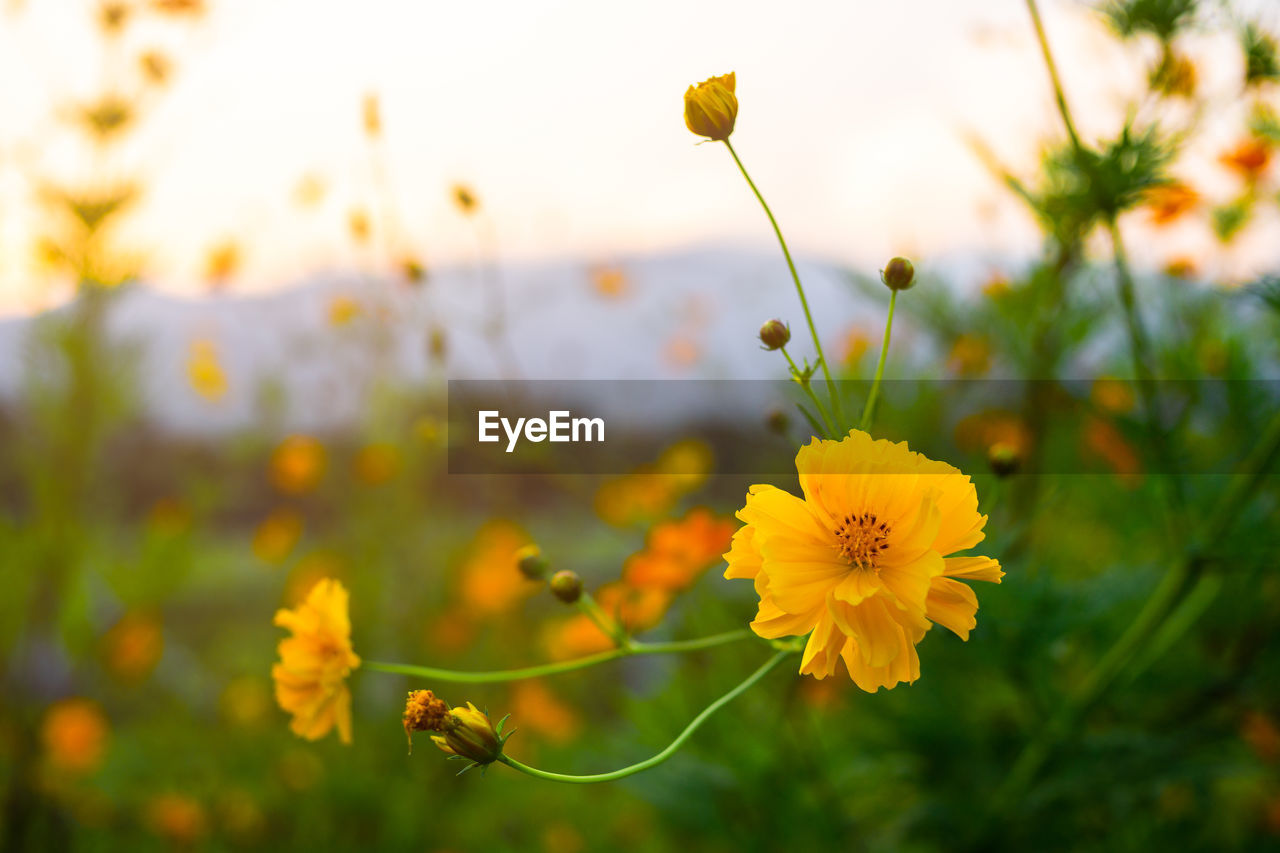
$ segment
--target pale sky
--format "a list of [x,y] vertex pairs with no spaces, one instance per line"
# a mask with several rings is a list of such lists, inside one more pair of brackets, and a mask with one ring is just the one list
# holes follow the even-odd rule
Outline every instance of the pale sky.
[[[326,2],[322,0],[222,0],[194,25],[142,21],[128,32],[117,56],[105,55],[92,26],[94,3],[87,0],[5,0],[0,12],[0,291],[0,314],[45,308],[60,298],[32,274],[30,241],[39,227],[30,201],[34,179],[79,182],[118,175],[141,177],[146,194],[120,234],[122,243],[144,254],[147,281],[167,291],[197,293],[208,249],[227,240],[241,245],[244,261],[233,288],[249,292],[295,283],[316,270],[385,264],[387,241],[359,250],[346,235],[349,210],[367,208],[379,225],[389,189],[398,231],[389,238],[394,252],[410,251],[431,266],[474,259],[476,235],[450,204],[449,187],[458,180],[475,188],[491,218],[504,260],[576,257],[587,261],[706,242],[770,246],[768,225],[720,144],[699,145],[682,123],[684,88],[713,74],[736,71],[741,109],[733,141],[798,252],[871,267],[898,252],[919,255],[978,250],[1023,255],[1037,244],[1035,228],[973,156],[963,136],[977,133],[1011,168],[1031,171],[1041,142],[1061,133],[1022,0],[945,0],[765,3],[658,0],[632,6],[588,0],[557,2]],[[1142,82],[1153,46],[1120,49],[1085,4],[1043,0],[1044,14],[1068,92],[1086,137],[1113,133]],[[137,89],[134,57],[155,45],[172,54],[173,83],[146,99],[140,130],[105,161],[92,157],[59,116],[114,78],[127,93]],[[1186,41],[1212,105],[1236,100],[1239,53],[1228,36],[1195,36]],[[1203,143],[1209,159],[1238,135],[1240,110],[1223,113]],[[385,132],[374,148],[362,131],[361,105],[367,92],[379,97]],[[1245,236],[1238,275],[1261,263],[1258,248],[1276,235],[1272,221]],[[303,209],[294,199],[299,180],[314,173],[328,188],[321,205]],[[1231,190],[1226,175],[1208,169],[1194,176],[1201,188]],[[1155,265],[1165,259],[1143,242],[1134,253]]]

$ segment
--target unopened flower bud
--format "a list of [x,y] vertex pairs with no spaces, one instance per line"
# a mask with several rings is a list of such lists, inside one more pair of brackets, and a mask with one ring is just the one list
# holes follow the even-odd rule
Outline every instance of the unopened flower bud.
[[888,264],[881,274],[883,283],[892,290],[899,291],[909,289],[914,283],[914,266],[908,259],[900,257],[894,257]]
[[488,716],[468,702],[466,707],[454,707],[443,724],[443,735],[433,735],[432,740],[442,751],[468,759],[479,765],[487,765],[501,758],[504,739],[492,724]]
[[686,125],[691,132],[718,141],[726,141],[733,131],[739,104],[735,94],[736,81],[735,72],[712,78],[689,88],[684,95],[684,109]]
[[582,582],[580,577],[574,572],[567,570],[562,570],[554,574],[551,579],[549,585],[552,594],[561,601],[567,604],[573,604],[580,598],[582,591]]
[[790,341],[790,331],[788,326],[778,319],[771,319],[763,324],[759,332],[759,337],[765,349],[772,351],[783,347]]
[[529,580],[539,581],[545,578],[549,569],[549,562],[543,557],[539,546],[530,544],[516,551],[517,568]]
[[1006,477],[1016,472],[1022,463],[1021,454],[1015,445],[1004,442],[998,442],[988,447],[988,463],[993,473],[1002,478]]

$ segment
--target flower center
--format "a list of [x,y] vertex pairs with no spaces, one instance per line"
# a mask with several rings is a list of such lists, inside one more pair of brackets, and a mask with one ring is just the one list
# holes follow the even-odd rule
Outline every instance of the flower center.
[[889,546],[887,541],[890,531],[888,524],[879,521],[874,513],[863,513],[859,515],[848,515],[836,526],[835,533],[839,547],[839,553],[855,567],[879,571],[876,563],[878,558]]

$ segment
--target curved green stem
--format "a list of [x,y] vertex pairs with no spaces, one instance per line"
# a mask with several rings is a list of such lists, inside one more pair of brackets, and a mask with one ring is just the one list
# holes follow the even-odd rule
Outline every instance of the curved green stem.
[[751,189],[764,210],[777,238],[795,285],[822,370],[831,401],[831,408],[838,426],[843,430],[845,424],[842,404],[821,345],[803,287],[794,263],[780,228],[769,206],[747,171],[730,142],[725,138],[724,143]]
[[648,759],[608,773],[585,775],[562,774],[537,769],[524,764],[504,754],[498,760],[519,771],[535,778],[564,783],[585,784],[611,781],[638,773],[662,763],[674,755],[703,723],[721,708],[752,687],[793,651],[779,651],[743,681],[708,706],[691,721],[669,746]]
[[742,629],[690,640],[650,643],[632,642],[628,645],[576,659],[514,669],[480,672],[460,671],[417,665],[363,660],[362,666],[373,671],[412,676],[428,680],[456,683],[494,683],[523,680],[578,670],[621,658],[636,655],[681,653],[714,647],[754,636],[750,630]]
[[895,288],[891,293],[884,338],[882,348],[872,386],[865,404],[860,421],[860,429],[865,432],[869,430],[872,421],[889,349],[891,331],[898,292]]
[[828,434],[827,437],[838,441],[841,436],[833,424],[830,417],[813,391],[812,387],[807,378],[801,379],[805,375],[799,369],[784,347],[779,348],[789,365],[793,376],[812,402]]
[[1036,36],[1049,75],[1057,106],[1074,149],[1080,150],[1082,145],[1070,113],[1065,94],[1049,45],[1036,0],[1026,0]]

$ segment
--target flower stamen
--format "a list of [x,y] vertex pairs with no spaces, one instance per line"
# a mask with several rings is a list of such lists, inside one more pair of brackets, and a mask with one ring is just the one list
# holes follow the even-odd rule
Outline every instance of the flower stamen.
[[888,549],[888,538],[890,529],[887,523],[880,522],[875,514],[865,512],[859,515],[847,515],[834,531],[839,545],[839,554],[859,569],[878,571],[877,561],[879,556]]

